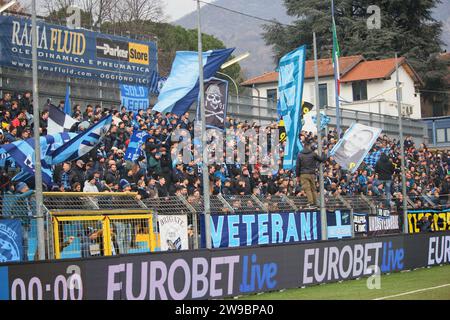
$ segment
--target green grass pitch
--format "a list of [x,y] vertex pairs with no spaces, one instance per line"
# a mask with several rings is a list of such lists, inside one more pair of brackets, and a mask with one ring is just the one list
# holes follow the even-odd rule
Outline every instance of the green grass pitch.
[[317,285],[304,288],[295,289],[243,296],[239,297],[240,299],[251,300],[341,300],[369,300],[382,298],[382,300],[450,300],[450,265],[446,265],[429,268],[423,268],[405,272],[387,274],[381,276],[381,289],[367,289],[367,282],[368,278],[361,278],[358,280],[351,280],[335,283]]

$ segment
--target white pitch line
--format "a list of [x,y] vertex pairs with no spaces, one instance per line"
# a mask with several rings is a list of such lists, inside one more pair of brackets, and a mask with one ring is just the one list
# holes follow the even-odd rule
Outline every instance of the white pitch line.
[[411,291],[395,295],[388,296],[374,299],[372,300],[382,300],[405,295],[416,293],[420,292],[425,291],[436,289],[448,286],[450,286],[450,282],[449,284],[447,284],[439,286],[427,288]]

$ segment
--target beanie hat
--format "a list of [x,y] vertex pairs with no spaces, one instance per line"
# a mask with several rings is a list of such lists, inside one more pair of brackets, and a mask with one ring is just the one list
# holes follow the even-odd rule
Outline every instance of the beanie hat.
[[126,188],[126,187],[131,185],[130,184],[126,179],[121,179],[119,183],[119,185],[122,190]]
[[19,182],[16,186],[16,191],[20,192],[21,191],[26,187],[28,187],[26,183],[22,182]]

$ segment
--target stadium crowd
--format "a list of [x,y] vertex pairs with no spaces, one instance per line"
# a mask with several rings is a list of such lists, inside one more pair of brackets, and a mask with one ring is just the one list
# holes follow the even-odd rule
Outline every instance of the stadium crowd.
[[[193,136],[194,124],[187,113],[179,117],[173,114],[152,113],[151,109],[141,110],[136,114],[129,112],[123,107],[119,109],[88,105],[84,109],[79,105],[75,105],[71,116],[78,121],[70,130],[76,132],[84,130],[107,114],[113,114],[113,123],[110,130],[99,146],[80,159],[57,166],[53,170],[54,185],[47,190],[65,192],[113,192],[136,191],[141,199],[182,195],[192,197],[200,197],[202,190],[201,172],[197,162],[187,164],[177,163],[176,159],[172,159],[171,152],[176,147],[178,142],[171,142],[170,135],[176,129],[187,129]],[[279,171],[263,173],[264,168],[261,164],[245,165],[253,155],[249,147],[256,142],[254,136],[248,136],[249,142],[246,146],[246,160],[235,164],[219,164],[209,166],[210,189],[212,194],[233,195],[248,195],[253,194],[266,197],[273,195],[306,196],[293,172],[283,170],[279,160]],[[424,205],[423,194],[436,204],[447,205],[450,185],[450,151],[432,151],[425,144],[415,145],[410,136],[403,141],[406,155],[406,178],[407,192],[418,209]],[[355,173],[351,174],[341,168],[332,158],[328,156],[324,168],[324,185],[327,194],[382,196],[387,188],[380,179],[373,165],[363,162]],[[14,96],[10,93],[4,93],[0,101],[0,145],[33,137],[31,92],[27,92],[20,96]],[[394,165],[394,173],[392,177],[392,205],[400,207],[402,203],[400,165],[400,141],[381,135],[369,154],[383,149]],[[14,183],[10,180],[19,170],[13,161],[6,160],[3,153],[0,160],[0,193],[20,191],[25,185]],[[149,135],[145,143],[145,149],[134,163],[123,159],[133,130],[147,130]],[[253,129],[258,133],[261,128],[256,124],[226,118],[225,128],[246,130]],[[335,130],[329,130],[323,138],[323,150],[327,156],[338,140]],[[310,144],[313,150],[317,147],[317,136],[302,130],[301,137],[303,143]],[[49,115],[48,109],[44,108],[40,116],[40,134],[45,136]],[[278,123],[273,122],[267,130],[278,128]],[[64,110],[64,100],[57,106]],[[29,182],[31,188],[33,182]]]

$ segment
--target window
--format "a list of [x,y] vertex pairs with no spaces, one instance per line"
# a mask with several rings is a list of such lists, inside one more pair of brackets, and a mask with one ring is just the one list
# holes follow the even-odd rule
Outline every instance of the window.
[[358,81],[352,83],[353,97],[353,101],[356,101],[367,100],[367,81]]
[[441,143],[446,141],[445,132],[446,134],[445,129],[437,129],[436,132],[436,137],[437,143]]
[[324,84],[319,84],[319,107],[323,107],[328,105],[328,96],[327,89],[327,85],[326,83]]
[[275,89],[270,89],[268,90],[267,91],[267,99],[270,100],[275,101],[276,103],[277,99],[277,90]]

